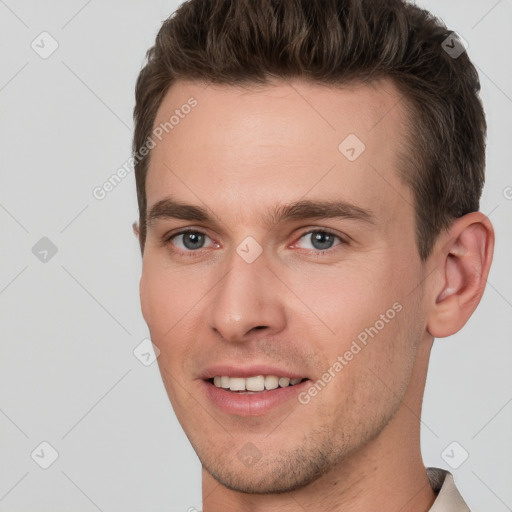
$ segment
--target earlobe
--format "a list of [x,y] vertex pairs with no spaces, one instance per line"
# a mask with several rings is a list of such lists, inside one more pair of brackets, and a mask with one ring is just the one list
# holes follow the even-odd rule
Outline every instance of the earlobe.
[[137,239],[139,239],[139,233],[140,235],[138,223],[137,222],[133,222],[132,226],[133,232]]
[[488,218],[480,212],[474,212],[457,219],[450,229],[437,246],[435,257],[439,260],[439,278],[433,291],[431,308],[426,328],[433,337],[446,337],[459,331],[468,320],[480,301],[484,291],[492,259],[494,244],[494,231]]

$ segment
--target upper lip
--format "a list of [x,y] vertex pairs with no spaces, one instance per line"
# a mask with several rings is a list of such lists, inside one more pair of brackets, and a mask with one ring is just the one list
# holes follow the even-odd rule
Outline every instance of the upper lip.
[[233,364],[221,364],[209,367],[199,374],[201,379],[207,380],[217,376],[241,377],[245,378],[262,375],[266,376],[271,375],[279,377],[300,378],[307,378],[305,374],[288,369],[275,367],[275,366],[261,364],[248,366]]

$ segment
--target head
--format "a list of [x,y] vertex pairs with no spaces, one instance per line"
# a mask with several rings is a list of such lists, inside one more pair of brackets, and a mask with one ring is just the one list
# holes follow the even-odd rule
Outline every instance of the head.
[[[164,22],[137,81],[133,148],[140,215],[138,233],[143,259],[141,310],[160,353],[159,366],[172,405],[207,473],[229,488],[245,492],[282,492],[306,486],[361,452],[395,423],[397,432],[419,422],[418,416],[404,416],[403,398],[411,397],[419,411],[432,339],[453,334],[463,326],[480,300],[491,261],[493,239],[491,223],[478,211],[484,176],[486,127],[477,74],[465,51],[455,59],[442,46],[451,31],[426,11],[398,0],[384,2],[336,0],[330,2],[189,0]],[[269,392],[278,397],[272,406],[250,397],[245,405],[224,403],[212,378],[263,375],[302,379],[292,388]]]

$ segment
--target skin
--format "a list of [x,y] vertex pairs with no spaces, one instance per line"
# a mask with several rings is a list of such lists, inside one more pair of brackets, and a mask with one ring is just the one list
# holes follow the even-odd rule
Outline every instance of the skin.
[[[148,209],[167,197],[208,209],[215,222],[160,218],[148,225],[140,287],[141,309],[153,342],[160,349],[159,368],[174,411],[203,465],[203,511],[343,510],[428,511],[436,497],[430,486],[420,452],[420,421],[422,400],[433,338],[451,335],[463,326],[481,299],[492,256],[494,236],[490,221],[478,211],[458,219],[440,236],[428,261],[421,261],[416,245],[413,195],[396,173],[408,121],[399,94],[390,81],[334,89],[293,79],[265,86],[244,88],[179,81],[170,88],[157,113],[155,127],[193,96],[199,104],[153,148],[146,184]],[[271,364],[292,370],[317,381],[350,346],[359,333],[371,326],[397,302],[402,310],[315,396],[305,405],[294,398],[262,415],[245,417],[221,412],[202,391],[201,372],[211,364]],[[271,225],[264,222],[266,209],[300,200],[343,200],[373,213],[374,223],[345,218],[302,218]],[[367,147],[352,163],[337,148],[348,134],[355,134]],[[264,249],[261,255],[250,265],[236,253],[237,246],[249,235]],[[183,236],[168,238],[182,228],[193,228],[207,235],[201,249],[186,249]],[[318,249],[308,232],[325,229],[335,235],[330,249]],[[260,458],[246,466],[239,454],[249,442]]]

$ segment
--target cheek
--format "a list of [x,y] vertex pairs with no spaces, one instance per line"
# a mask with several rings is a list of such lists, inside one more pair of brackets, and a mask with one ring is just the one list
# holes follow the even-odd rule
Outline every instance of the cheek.
[[152,342],[159,348],[160,354],[157,360],[165,382],[169,378],[165,373],[164,369],[171,371],[170,364],[174,358],[170,356],[175,354],[175,348],[171,349],[171,343],[174,332],[173,326],[176,324],[177,320],[174,316],[175,307],[172,306],[176,299],[172,296],[172,287],[168,286],[164,276],[160,274],[156,280],[151,272],[144,270],[142,275],[140,287],[140,296],[142,313],[149,330]]
[[[412,322],[420,322],[412,295],[407,296],[410,291],[408,275],[404,272],[397,271],[396,266],[390,263],[387,267],[375,264],[364,268],[348,268],[330,275],[330,279],[316,279],[312,282],[304,280],[299,293],[302,299],[317,315],[315,322],[320,328],[311,329],[311,315],[297,315],[295,319],[302,323],[299,332],[309,332],[311,346],[317,354],[322,364],[315,369],[321,374],[330,370],[336,375],[332,390],[342,393],[361,397],[372,398],[385,394],[385,383],[396,384],[401,390],[409,372],[415,355],[417,332]],[[352,388],[356,383],[358,389]]]
[[140,283],[140,298],[142,314],[149,329],[152,342],[161,350],[157,361],[161,375],[171,403],[177,404],[176,392],[180,390],[175,379],[180,373],[175,364],[183,358],[179,355],[180,345],[173,342],[178,330],[179,313],[177,309],[178,298],[177,289],[175,285],[164,272],[152,265],[150,261],[145,260]]
[[298,285],[295,291],[307,309],[315,314],[316,318],[315,324],[319,322],[323,325],[326,335],[342,347],[366,328],[373,326],[378,320],[380,325],[380,315],[386,313],[400,297],[399,287],[397,283],[397,277],[392,270],[376,263],[367,265],[346,265],[337,269],[332,269],[327,273],[310,274],[310,278],[295,280]]
[[[363,436],[386,423],[399,406],[405,395],[410,380],[415,358],[417,332],[411,324],[409,316],[415,314],[408,304],[403,304],[401,309],[387,324],[375,326],[375,319],[372,323],[349,326],[355,335],[344,335],[324,349],[322,368],[317,375],[320,381],[330,381],[325,384],[317,381],[316,386],[315,397],[311,399],[311,415],[318,422],[331,422],[334,430],[343,432],[343,436]],[[362,332],[365,337],[357,337]]]
[[151,324],[151,311],[149,305],[149,286],[146,273],[147,272],[143,271],[140,279],[139,286],[139,295],[142,315],[149,328]]
[[173,276],[173,273],[148,257],[144,261],[140,285],[140,297],[142,314],[153,336],[157,339],[165,336],[184,314],[184,302],[187,302],[188,292],[184,292],[178,276]]
[[149,329],[152,341],[160,350],[158,361],[164,379],[172,385],[173,381],[169,375],[165,375],[164,369],[172,374],[183,371],[182,365],[187,361],[191,351],[194,347],[199,323],[197,317],[201,310],[198,303],[203,304],[200,300],[204,293],[199,286],[192,286],[189,274],[182,271],[176,271],[163,264],[156,258],[152,259],[148,257],[144,262],[140,285],[140,298],[142,314]]
[[144,265],[140,285],[140,294],[141,310],[145,321],[151,331],[152,337],[156,337],[157,333],[161,333],[163,328],[162,323],[166,315],[162,314],[167,307],[167,303],[170,299],[169,295],[163,292],[166,288],[161,275],[159,279],[155,279],[155,274]]

